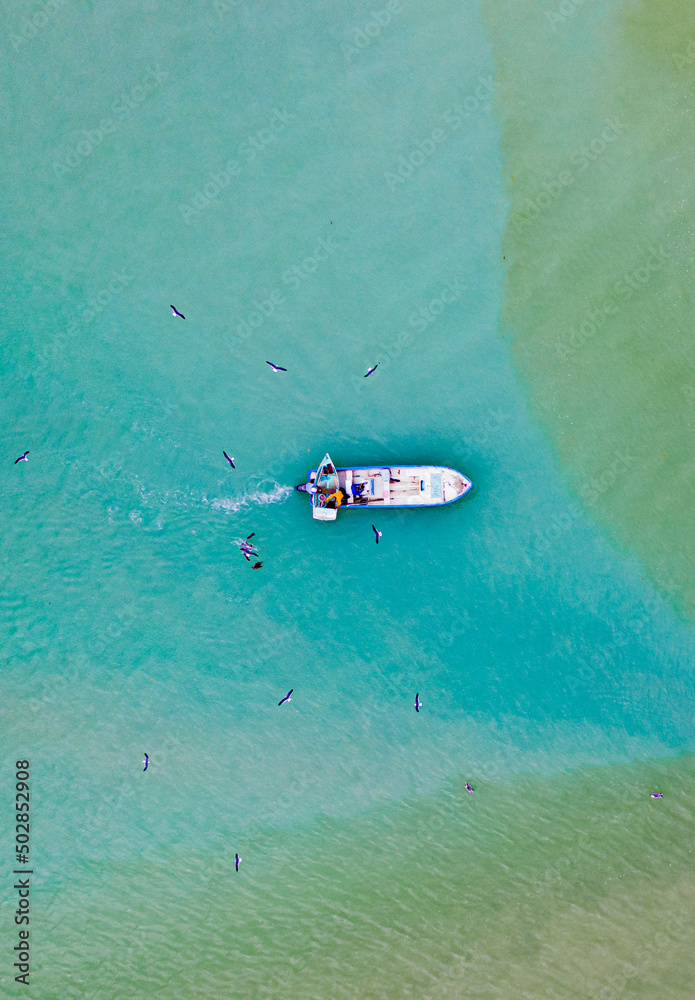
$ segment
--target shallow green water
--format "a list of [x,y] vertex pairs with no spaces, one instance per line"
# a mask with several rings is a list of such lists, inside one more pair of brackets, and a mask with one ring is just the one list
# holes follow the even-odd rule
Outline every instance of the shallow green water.
[[[650,32],[650,61],[629,63],[641,33],[640,8],[580,6],[557,27],[539,5],[446,3],[424,10],[404,1],[375,23],[369,10],[326,3],[309,11],[242,3],[137,7],[65,3],[2,64],[0,87],[9,119],[2,263],[3,438],[3,787],[10,790],[15,759],[32,759],[32,995],[43,998],[586,996],[687,997],[693,969],[684,927],[692,919],[693,655],[685,517],[687,414],[673,408],[688,349],[673,302],[685,303],[686,218],[672,214],[676,195],[652,199],[640,255],[629,250],[635,199],[619,200],[647,163],[677,164],[686,133],[669,134],[636,165],[633,73],[658,74],[660,54]],[[477,486],[468,500],[442,510],[381,513],[378,549],[366,514],[346,513],[332,526],[313,523],[305,498],[291,491],[328,447],[336,461],[439,462],[463,468]],[[629,125],[537,219],[517,225],[524,202],[565,169],[570,156],[623,114]],[[627,269],[630,276],[653,260],[647,279],[566,359],[555,350]],[[669,417],[675,463],[646,471],[665,485],[645,496],[638,472],[659,406]],[[3,988],[11,992],[12,893],[6,880],[0,922]],[[627,318],[652,311],[668,333],[646,355]],[[254,531],[264,568],[254,574],[233,542]],[[679,35],[684,8],[665,6],[662,18]],[[658,88],[639,128],[652,136]],[[7,31],[18,32],[23,19],[7,4]],[[682,166],[681,200],[692,182]],[[266,359],[290,369],[274,376]]]
[[[693,466],[691,460],[695,394],[692,323],[693,198],[689,163],[693,148],[690,109],[695,88],[695,15],[691,4],[674,2],[601,5],[567,3],[568,16],[543,3],[487,5],[500,84],[496,109],[503,124],[504,188],[510,200],[510,218],[503,245],[508,267],[501,325],[513,340],[514,359],[530,387],[533,413],[549,434],[573,488],[620,546],[638,555],[651,579],[692,622],[695,611],[692,520]],[[523,31],[526,45],[520,51],[517,37]]]

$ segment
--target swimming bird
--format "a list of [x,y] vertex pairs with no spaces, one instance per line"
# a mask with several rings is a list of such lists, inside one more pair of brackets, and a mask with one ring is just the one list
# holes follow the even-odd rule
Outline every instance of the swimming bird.
[[416,692],[415,704],[415,708],[416,712],[419,712],[422,703],[421,702],[419,698],[419,694],[417,693]]
[[466,782],[464,787],[470,794],[474,793],[474,790],[468,782]]
[[372,528],[375,534],[376,538],[376,544],[378,544],[379,540],[382,536],[384,534],[380,531],[372,524]]
[[226,459],[232,468],[233,469],[235,469],[234,458],[229,456],[226,452],[226,451],[223,450],[223,454]]
[[26,451],[24,454],[15,460],[14,464],[18,464],[20,462],[24,461],[28,461],[28,457],[29,451]]
[[283,705],[284,703],[292,701],[291,700],[291,696],[293,692],[293,689],[290,689],[290,690],[286,696],[278,703],[278,707]]
[[147,754],[145,752],[143,762],[144,766],[143,771],[147,771],[149,764],[149,758]]
[[185,320],[185,316],[180,312],[172,305],[170,305],[170,307],[172,311],[172,316],[177,317]]
[[364,378],[369,377],[376,369],[379,365],[379,363],[377,363],[377,364],[370,368],[366,374],[365,373]]
[[240,863],[242,862],[242,858],[236,852],[235,857],[235,868],[238,873]]
[[286,368],[276,365],[268,361],[266,361],[266,365],[267,364],[272,368],[274,372],[286,372],[287,370]]
[[651,793],[650,796],[651,797],[655,799],[659,799],[663,798],[663,793],[658,792],[656,793]]
[[258,561],[253,565],[252,569],[255,570],[262,568],[262,562]]

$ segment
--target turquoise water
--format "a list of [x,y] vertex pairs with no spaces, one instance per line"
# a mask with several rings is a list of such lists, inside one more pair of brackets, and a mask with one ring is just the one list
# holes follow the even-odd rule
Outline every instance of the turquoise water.
[[[508,215],[499,107],[504,95],[481,6],[442,0],[427,10],[404,1],[377,18],[365,7],[227,4],[64,4],[12,52],[0,71],[7,118],[2,274],[3,454],[3,786],[10,797],[14,760],[29,757],[32,771],[32,994],[37,997],[345,997],[534,996],[654,995],[653,975],[685,998],[692,964],[682,937],[692,910],[693,678],[695,635],[635,553],[614,541],[571,485],[499,324],[507,270],[501,243]],[[336,462],[424,462],[459,466],[476,484],[468,498],[442,510],[382,512],[376,548],[368,514],[346,513],[330,526],[312,522],[306,497],[292,491],[328,448]],[[15,989],[7,959],[15,942],[8,891],[1,906],[2,988]],[[233,541],[253,532],[264,568],[253,573]],[[631,440],[615,440],[610,461],[632,467]],[[11,37],[21,30],[22,15],[6,4],[3,17]],[[275,376],[266,359],[289,368]]]

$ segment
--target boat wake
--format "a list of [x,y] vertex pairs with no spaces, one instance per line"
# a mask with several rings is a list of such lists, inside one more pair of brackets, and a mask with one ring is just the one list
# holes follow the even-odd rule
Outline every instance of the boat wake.
[[203,496],[203,502],[208,504],[214,509],[219,509],[235,513],[242,509],[257,505],[263,506],[275,503],[283,503],[293,492],[293,487],[266,480],[259,483],[254,487],[253,486],[240,496],[229,498],[217,498],[209,499]]
[[[126,489],[120,496],[117,490],[112,490],[108,510],[109,522],[114,524],[126,519],[135,524],[149,523],[147,510],[158,509],[156,527],[161,528],[167,513],[200,511],[204,509],[227,512],[232,514],[258,506],[282,503],[294,492],[293,487],[279,483],[273,479],[252,477],[242,485],[239,493],[230,497],[211,497],[182,490],[163,490],[149,487],[137,474],[123,475],[123,469],[113,467],[95,468],[86,473],[81,471],[80,485],[83,490],[86,482],[94,489],[103,490],[104,479],[114,484],[119,481]],[[138,497],[137,509],[130,510],[133,501],[124,494],[131,491]]]

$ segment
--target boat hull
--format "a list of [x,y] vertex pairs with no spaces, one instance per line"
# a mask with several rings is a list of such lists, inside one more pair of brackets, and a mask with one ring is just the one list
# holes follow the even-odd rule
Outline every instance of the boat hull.
[[[398,466],[372,466],[335,468],[338,480],[338,486],[345,498],[339,509],[375,508],[390,509],[441,506],[453,503],[465,496],[472,487],[472,482],[457,470],[439,466]],[[315,483],[317,469],[309,472],[309,483]],[[318,518],[324,520],[333,520],[334,516]]]

